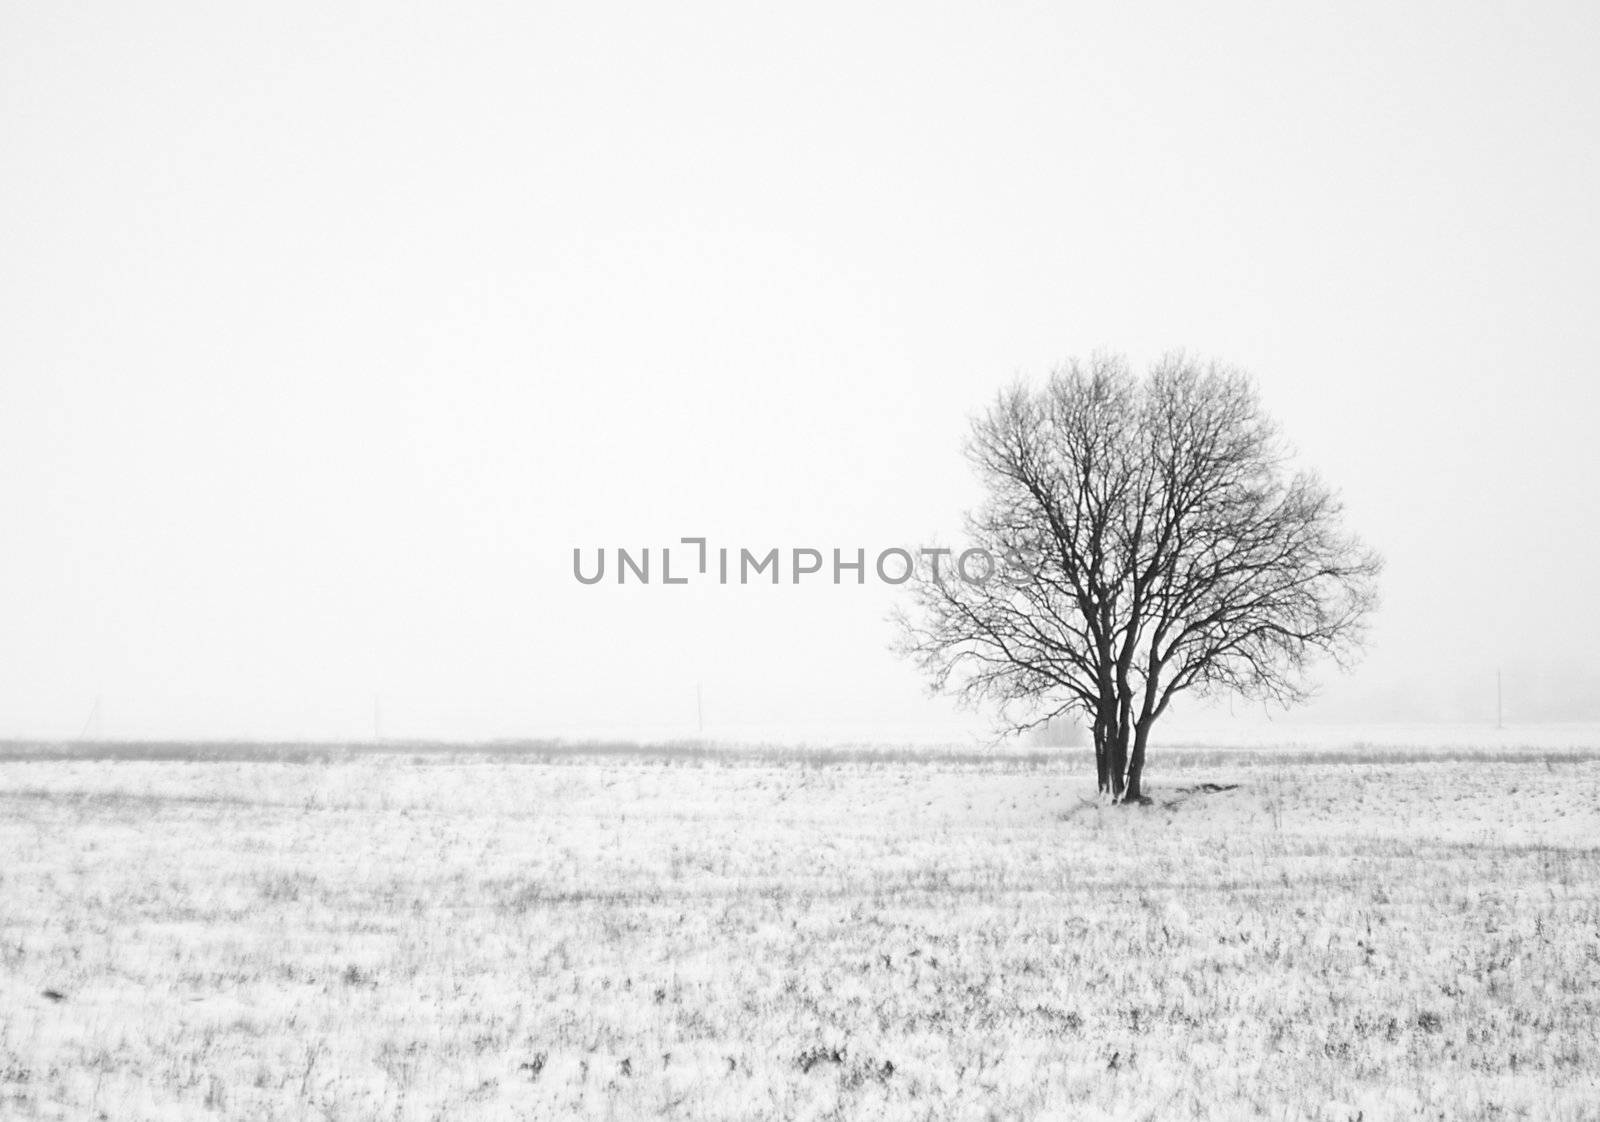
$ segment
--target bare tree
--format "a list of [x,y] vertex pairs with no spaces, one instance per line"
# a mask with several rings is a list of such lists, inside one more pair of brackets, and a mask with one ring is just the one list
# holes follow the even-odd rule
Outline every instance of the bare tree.
[[1064,714],[1077,714],[1092,727],[1100,789],[1117,801],[1142,801],[1141,780],[1151,728],[1179,692],[1232,693],[1287,706],[1307,698],[1307,666],[1320,655],[1346,666],[1360,650],[1382,560],[1341,526],[1342,508],[1335,494],[1312,473],[1291,471],[1288,451],[1246,375],[1175,354],[1137,378],[1120,357],[1069,363],[1040,388],[1012,386],[973,424],[967,452],[988,492],[986,503],[966,518],[969,545],[996,560],[985,581],[947,571],[918,572],[911,609],[900,612],[901,649],[929,675],[933,686],[973,702],[997,702],[1006,727],[1019,732]]

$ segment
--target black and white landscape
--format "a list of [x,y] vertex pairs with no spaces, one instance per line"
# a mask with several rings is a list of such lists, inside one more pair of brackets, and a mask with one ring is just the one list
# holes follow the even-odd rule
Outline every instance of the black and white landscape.
[[1586,1119],[1600,1111],[1600,524],[1597,12],[1580,4],[1413,6],[404,4],[120,5],[0,5],[0,1119],[947,1118]]

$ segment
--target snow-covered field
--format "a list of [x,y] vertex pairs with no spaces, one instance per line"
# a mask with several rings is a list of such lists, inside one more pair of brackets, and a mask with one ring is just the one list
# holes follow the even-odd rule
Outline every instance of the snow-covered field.
[[12,758],[0,760],[0,1118],[750,1118],[1303,1117],[1596,1118],[1600,1104],[1600,750],[1519,746],[1356,751],[1182,750],[1151,763],[1151,808],[1098,806],[1085,757],[713,756],[341,754],[289,762]]

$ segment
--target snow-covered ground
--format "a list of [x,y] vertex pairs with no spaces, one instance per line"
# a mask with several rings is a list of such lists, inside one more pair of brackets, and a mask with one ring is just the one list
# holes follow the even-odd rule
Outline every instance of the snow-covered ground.
[[1600,1069],[1600,753],[1576,744],[1452,742],[1365,750],[1178,749],[1152,762],[1150,808],[1099,806],[1082,758],[636,757],[385,754],[307,763],[7,759],[0,763],[0,1118],[60,1118],[987,1117],[1594,1117]]

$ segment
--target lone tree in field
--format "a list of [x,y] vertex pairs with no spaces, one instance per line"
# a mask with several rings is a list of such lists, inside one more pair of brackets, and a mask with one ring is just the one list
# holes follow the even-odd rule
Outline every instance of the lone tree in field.
[[1164,359],[1138,378],[1119,357],[1069,363],[1040,388],[1013,386],[974,421],[967,451],[987,490],[986,503],[967,517],[968,548],[985,551],[995,562],[916,574],[911,609],[900,613],[901,646],[940,688],[971,702],[996,702],[1008,727],[1019,732],[1064,714],[1078,715],[1092,728],[1100,790],[1117,801],[1142,801],[1141,778],[1151,729],[1178,693],[1227,694],[1288,705],[1307,698],[1305,671],[1319,654],[1345,665],[1358,653],[1375,599],[1381,559],[1342,528],[1340,500],[1314,474],[1290,471],[1287,450],[1246,375],[1179,355]]

